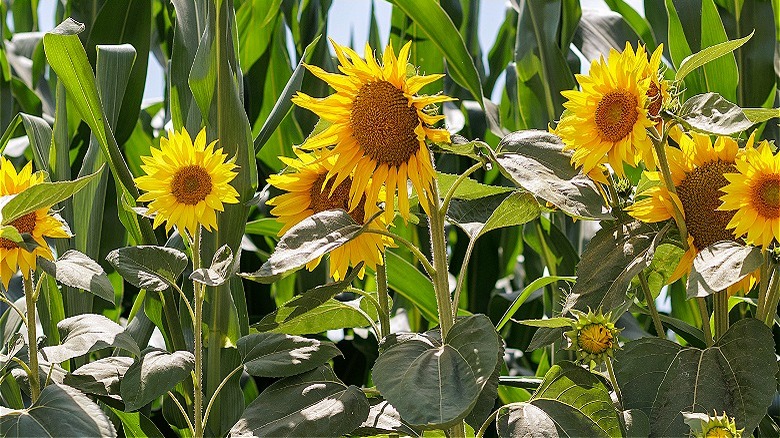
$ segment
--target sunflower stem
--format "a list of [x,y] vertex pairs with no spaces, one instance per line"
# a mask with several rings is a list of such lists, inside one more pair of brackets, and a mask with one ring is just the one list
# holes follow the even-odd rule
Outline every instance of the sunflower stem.
[[780,266],[772,262],[770,270],[771,276],[769,280],[766,304],[764,311],[763,320],[768,327],[772,328],[777,309],[780,299],[780,281],[778,281],[779,270]]
[[[622,394],[615,375],[612,363],[612,358],[607,356],[605,363],[608,373],[611,384],[616,395],[617,401],[619,405],[619,408],[622,412],[623,408],[624,410],[622,400]],[[627,435],[624,423],[621,421],[619,421],[623,437]]]
[[456,191],[460,184],[464,181],[473,173],[482,168],[484,164],[482,162],[478,162],[470,167],[466,171],[459,175],[445,195],[441,205],[441,213],[446,215],[451,201]]
[[[665,130],[664,136],[659,136],[655,127],[651,127],[651,137],[658,159],[658,164],[662,171],[664,183],[668,191],[676,198],[676,189],[673,182],[669,165],[665,149],[669,130]],[[677,202],[673,199],[672,204],[674,208],[674,219],[680,233],[682,246],[686,252],[688,249],[688,234],[686,225],[684,219],[684,215]]]
[[[195,364],[194,365],[194,418],[195,422],[194,429],[194,437],[203,437],[203,375],[202,364],[203,360],[202,335],[203,301],[204,296],[202,284],[193,281],[195,306],[193,323]],[[191,246],[193,265],[194,270],[199,269],[201,261],[200,253],[201,227],[199,224],[196,228]]]
[[38,359],[38,355],[36,318],[35,314],[36,310],[36,292],[33,282],[33,272],[29,271],[24,279],[24,291],[26,302],[27,324],[29,367],[28,373],[31,399],[33,405],[38,399],[41,391]]
[[390,319],[389,298],[386,265],[386,257],[383,250],[381,264],[376,266],[376,274],[378,309],[379,313],[380,325],[379,339],[380,341],[390,334]]
[[641,286],[644,293],[646,303],[651,314],[655,330],[657,332],[657,336],[662,339],[666,339],[665,331],[662,324],[652,293],[649,287],[645,273],[641,272],[639,276]]
[[715,340],[720,339],[725,334],[729,327],[729,315],[728,300],[729,298],[728,291],[724,290],[714,294],[713,299],[713,315],[715,323],[714,325],[715,333]]
[[702,322],[702,330],[704,334],[706,346],[708,347],[712,346],[714,342],[712,334],[710,327],[710,320],[706,302],[705,298],[696,298]]

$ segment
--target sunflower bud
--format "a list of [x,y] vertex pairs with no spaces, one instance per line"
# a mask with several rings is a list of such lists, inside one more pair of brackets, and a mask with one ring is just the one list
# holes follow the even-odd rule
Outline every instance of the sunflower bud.
[[685,423],[691,427],[691,435],[696,438],[741,438],[745,429],[737,429],[734,418],[729,416],[724,412],[722,416],[718,416],[716,412],[711,415],[700,413],[692,413],[684,412]]
[[572,324],[572,330],[564,333],[569,342],[567,349],[576,352],[578,362],[589,364],[592,361],[598,364],[602,363],[609,357],[613,357],[614,351],[619,348],[617,337],[621,329],[616,328],[611,319],[611,312],[605,315],[600,312],[596,313],[590,310],[586,313],[574,309],[570,312],[577,318]]

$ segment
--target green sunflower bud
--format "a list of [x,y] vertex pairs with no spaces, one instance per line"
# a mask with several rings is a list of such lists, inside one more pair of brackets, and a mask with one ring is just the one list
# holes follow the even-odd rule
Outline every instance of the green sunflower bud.
[[711,415],[700,413],[695,413],[683,412],[684,420],[691,428],[691,436],[695,438],[741,438],[745,429],[737,429],[734,418],[729,416],[724,412],[722,416],[718,416],[716,412]]
[[592,361],[599,365],[609,357],[613,357],[615,350],[619,348],[617,337],[621,329],[616,328],[611,319],[611,312],[605,315],[600,312],[596,313],[589,309],[587,314],[572,308],[571,313],[576,319],[572,324],[572,330],[564,333],[569,342],[567,349],[576,352],[578,362],[588,364]]

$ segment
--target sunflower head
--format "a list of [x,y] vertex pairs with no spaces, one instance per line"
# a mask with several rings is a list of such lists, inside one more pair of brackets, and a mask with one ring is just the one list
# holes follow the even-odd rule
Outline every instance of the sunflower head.
[[[0,281],[6,289],[11,278],[20,269],[25,278],[29,278],[31,272],[36,269],[36,260],[39,256],[51,260],[53,256],[45,238],[67,238],[72,236],[67,227],[57,216],[50,214],[50,207],[45,207],[24,215],[10,223],[21,234],[28,233],[38,245],[31,251],[8,239],[0,238]],[[32,173],[32,163],[28,163],[18,174],[12,163],[0,156],[0,197],[17,194],[30,187],[43,182],[44,174],[40,172]]]
[[695,438],[742,438],[744,429],[737,429],[734,417],[729,417],[724,410],[723,416],[718,416],[716,411],[711,415],[700,413],[694,413],[684,412],[683,414],[685,423],[689,425],[691,429],[691,435]]
[[614,352],[619,346],[617,337],[621,329],[617,329],[611,319],[611,312],[605,315],[600,312],[595,313],[591,310],[586,313],[571,308],[571,313],[577,319],[572,322],[572,330],[564,332],[569,344],[567,349],[576,352],[578,362],[589,364],[593,362],[600,364],[609,357],[613,357]]
[[[332,209],[344,209],[357,224],[364,225],[370,220],[369,228],[385,230],[386,226],[382,217],[375,217],[379,209],[375,204],[369,204],[364,195],[358,204],[351,209],[349,201],[351,186],[354,180],[349,176],[337,184],[335,179],[327,178],[336,158],[332,156],[322,158],[316,154],[308,154],[300,153],[297,159],[282,158],[288,166],[287,172],[269,177],[268,183],[286,192],[268,201],[274,207],[271,211],[283,225],[278,235],[282,235],[292,227],[313,214]],[[382,253],[385,247],[393,244],[392,240],[382,235],[367,233],[362,233],[352,240],[330,252],[330,274],[337,281],[344,278],[350,266],[356,266],[361,262],[365,262],[359,274],[362,279],[366,267],[374,269],[383,263]],[[310,271],[320,263],[318,259],[306,265]]]
[[649,168],[654,166],[652,143],[645,129],[654,125],[648,116],[648,92],[652,79],[646,72],[647,57],[643,47],[639,57],[628,44],[622,53],[611,50],[607,61],[603,58],[593,61],[588,75],[576,75],[582,90],[570,90],[561,92],[568,100],[564,105],[567,111],[560,122],[556,132],[561,136],[566,149],[574,150],[572,165],[583,167],[583,172],[587,173],[600,164],[607,161],[619,176],[623,176],[623,162],[635,166],[644,159]]
[[729,181],[722,190],[725,194],[720,199],[724,202],[720,208],[734,215],[726,226],[738,237],[744,236],[747,243],[767,249],[780,240],[780,156],[774,154],[769,142],[765,140],[757,148],[753,147],[752,135],[745,150],[744,159],[737,160],[735,171],[724,176]]
[[[722,190],[728,183],[726,175],[736,170],[736,163],[741,154],[737,141],[729,137],[720,137],[713,143],[710,136],[693,132],[689,135],[675,128],[670,135],[679,145],[679,149],[667,145],[666,150],[673,184],[677,193],[671,193],[662,182],[662,174],[657,171],[645,171],[646,179],[659,182],[638,195],[641,199],[627,209],[630,215],[643,222],[652,223],[668,220],[674,217],[675,207],[682,211],[688,233],[688,249],[669,280],[670,284],[690,271],[694,260],[700,251],[719,241],[726,240],[734,240],[734,236],[727,226],[734,216],[734,212],[720,210]],[[740,290],[747,291],[756,280],[756,275],[751,274],[743,281],[731,286],[729,290],[732,295]]]
[[221,148],[215,149],[216,141],[206,144],[206,132],[204,127],[197,136],[194,142],[185,128],[180,132],[170,131],[168,138],[160,138],[160,149],[151,148],[152,155],[142,157],[143,163],[142,168],[146,174],[135,179],[138,188],[146,192],[138,198],[139,202],[148,202],[148,214],[156,214],[153,224],[155,228],[164,223],[167,232],[175,225],[181,234],[186,230],[191,236],[201,224],[206,230],[217,229],[216,212],[225,210],[223,204],[238,204],[238,193],[230,184],[237,174],[232,160],[228,160]]
[[337,186],[348,177],[353,178],[350,188],[349,204],[352,209],[365,197],[368,204],[377,204],[380,187],[385,187],[385,210],[388,223],[394,212],[396,191],[400,214],[406,220],[409,216],[409,195],[406,182],[410,179],[423,207],[427,212],[435,173],[426,141],[445,143],[451,141],[447,130],[433,127],[445,117],[437,113],[434,104],[454,100],[446,95],[425,96],[416,94],[425,86],[444,76],[408,74],[407,65],[409,58],[411,41],[402,47],[397,57],[391,45],[386,48],[381,62],[376,59],[370,46],[366,45],[364,59],[350,48],[332,42],[340,63],[339,69],[343,74],[329,73],[316,66],[306,66],[312,73],[327,82],[336,92],[325,98],[314,98],[299,92],[293,99],[294,103],[315,113],[330,124],[326,129],[309,137],[300,147],[307,150],[320,150],[336,158],[328,176],[335,176]]
[[645,46],[639,44],[635,53],[634,53],[630,44],[627,43],[624,52],[624,56],[633,56],[634,60],[640,71],[640,76],[642,79],[649,78],[650,80],[646,94],[647,98],[647,102],[648,118],[657,122],[661,121],[660,113],[662,109],[667,108],[671,105],[672,97],[671,91],[672,87],[671,82],[663,79],[661,59],[663,50],[663,44],[660,44],[649,58]]

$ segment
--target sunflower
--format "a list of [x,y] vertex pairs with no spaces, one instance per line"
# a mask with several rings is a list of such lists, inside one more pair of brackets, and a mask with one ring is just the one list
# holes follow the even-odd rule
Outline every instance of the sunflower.
[[[335,164],[336,157],[330,156],[323,159],[315,154],[300,153],[298,159],[280,158],[288,167],[289,172],[269,176],[268,183],[286,192],[266,202],[274,207],[271,211],[283,225],[279,233],[280,237],[292,227],[313,214],[332,209],[348,210],[351,187],[354,181],[350,176],[336,184],[334,179],[327,179],[327,175]],[[371,233],[362,233],[352,240],[330,252],[330,275],[337,281],[344,278],[349,267],[365,262],[358,276],[363,279],[366,267],[374,270],[383,263],[382,254],[385,247],[393,244],[392,240],[384,236]],[[348,213],[356,223],[363,225],[379,211],[377,205],[368,203],[367,198],[363,196],[357,206]],[[383,218],[374,218],[369,227],[375,229],[386,229]],[[320,262],[319,258],[306,265],[309,270],[313,270]]]
[[[29,233],[38,245],[31,252],[8,239],[0,238],[0,280],[6,290],[12,276],[20,269],[25,279],[29,278],[31,272],[35,270],[37,257],[41,257],[51,260],[53,256],[45,238],[67,238],[72,237],[66,226],[56,217],[50,214],[50,206],[23,215],[9,224],[15,227],[20,234]],[[30,187],[43,182],[44,174],[40,172],[32,173],[32,163],[28,163],[18,174],[12,163],[0,156],[0,197],[17,194]]]
[[180,132],[171,131],[168,138],[160,138],[160,149],[151,148],[152,156],[141,157],[144,163],[141,167],[146,174],[135,179],[138,188],[146,192],[137,199],[141,202],[151,201],[148,205],[148,214],[155,214],[153,226],[157,227],[165,221],[167,233],[175,225],[181,234],[185,230],[192,235],[200,224],[207,230],[217,229],[216,211],[224,211],[223,204],[238,204],[238,193],[229,183],[237,175],[233,160],[226,161],[226,157],[221,148],[215,150],[216,141],[206,144],[206,132],[204,127],[197,136],[194,143],[185,128]]
[[[445,117],[436,114],[431,105],[454,100],[446,95],[416,95],[424,86],[442,78],[441,74],[407,76],[407,64],[409,57],[411,42],[403,46],[397,58],[391,44],[386,48],[381,65],[374,57],[371,47],[366,44],[364,61],[355,51],[331,41],[340,62],[339,69],[344,75],[328,73],[316,66],[306,66],[312,73],[329,84],[337,92],[325,98],[314,98],[300,92],[291,100],[299,106],[311,110],[330,125],[324,130],[309,137],[300,147],[307,150],[320,150],[328,147],[326,155],[336,155],[335,163],[329,171],[328,178],[335,176],[334,186],[338,187],[348,177],[355,178],[350,186],[349,208],[353,210],[366,197],[366,204],[377,204],[379,188],[385,186],[386,219],[389,223],[394,213],[394,198],[397,190],[399,213],[406,220],[409,216],[409,198],[407,188],[407,178],[411,181],[425,211],[429,212],[430,195],[435,172],[425,140],[442,143],[451,141],[448,131],[431,127]],[[375,184],[368,184],[370,178]]]
[[661,60],[663,49],[663,44],[660,44],[648,60],[646,48],[640,44],[634,54],[631,45],[627,44],[623,54],[625,56],[633,56],[634,60],[640,71],[640,76],[642,79],[649,78],[650,82],[646,93],[647,101],[648,118],[659,123],[661,122],[660,114],[661,110],[671,102],[671,85],[670,81],[664,80],[661,75]]
[[[734,212],[720,211],[722,190],[727,183],[727,175],[735,170],[741,154],[739,147],[735,140],[729,137],[719,137],[713,145],[709,136],[693,132],[690,136],[675,128],[669,135],[679,144],[680,149],[668,146],[666,149],[672,178],[677,194],[670,193],[662,182],[662,174],[657,171],[644,171],[648,180],[659,182],[641,193],[645,197],[627,209],[629,214],[639,220],[649,223],[664,221],[674,217],[675,205],[683,214],[688,234],[688,248],[668,282],[673,282],[689,272],[698,253],[712,244],[724,240],[734,240],[734,236],[726,226],[734,216]],[[757,273],[753,273],[728,288],[730,295],[741,290],[747,292],[755,282]]]
[[603,57],[592,62],[588,75],[576,75],[581,90],[568,90],[561,93],[568,101],[563,105],[566,109],[556,131],[562,139],[566,149],[574,150],[571,160],[573,165],[583,167],[583,173],[588,173],[598,165],[607,161],[619,176],[624,176],[623,162],[635,166],[644,158],[649,167],[654,163],[651,140],[645,130],[655,124],[648,116],[647,95],[651,81],[644,66],[647,62],[645,54],[638,58],[628,43],[623,53],[611,49],[607,62]]
[[[760,246],[767,250],[773,242],[780,241],[780,156],[774,155],[768,141],[764,140],[756,149],[749,144],[745,151],[744,159],[737,161],[735,169],[724,176],[728,183],[722,190],[725,194],[720,198],[723,202],[721,208],[733,216],[727,226],[738,237],[746,235],[745,239],[748,244]],[[752,143],[753,137],[748,142]]]

